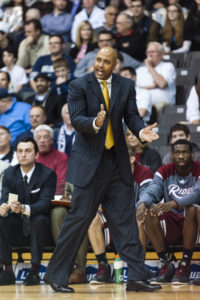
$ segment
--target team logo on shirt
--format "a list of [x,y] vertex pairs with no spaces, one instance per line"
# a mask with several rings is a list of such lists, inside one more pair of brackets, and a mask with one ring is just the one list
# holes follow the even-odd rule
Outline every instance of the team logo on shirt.
[[180,199],[184,196],[190,194],[193,189],[193,187],[187,188],[181,188],[177,185],[175,184],[171,184],[171,186],[170,184],[168,188],[169,192],[169,195],[173,195],[173,197]]

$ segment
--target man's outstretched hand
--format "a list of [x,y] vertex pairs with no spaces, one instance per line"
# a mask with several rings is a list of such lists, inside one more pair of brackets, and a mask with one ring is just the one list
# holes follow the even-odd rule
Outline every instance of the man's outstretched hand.
[[151,142],[158,139],[159,137],[159,136],[155,131],[154,133],[153,128],[157,127],[157,123],[155,123],[151,125],[144,128],[142,132],[141,137],[142,140],[147,142]]

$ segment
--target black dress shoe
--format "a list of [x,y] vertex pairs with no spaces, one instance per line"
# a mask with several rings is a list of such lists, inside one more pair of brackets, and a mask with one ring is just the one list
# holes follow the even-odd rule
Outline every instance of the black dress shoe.
[[33,271],[30,271],[24,281],[23,284],[27,286],[38,285],[40,284],[40,277],[38,273]]
[[67,286],[68,285],[63,285],[52,282],[49,282],[50,285],[55,292],[66,293],[73,293],[74,291],[74,289]]
[[10,285],[15,284],[15,280],[16,280],[14,273],[12,273],[6,270],[3,270],[0,275],[0,285]]
[[161,289],[161,286],[159,285],[154,285],[150,284],[148,280],[140,281],[136,281],[130,280],[127,282],[127,286],[126,290],[129,291],[136,291],[151,292]]

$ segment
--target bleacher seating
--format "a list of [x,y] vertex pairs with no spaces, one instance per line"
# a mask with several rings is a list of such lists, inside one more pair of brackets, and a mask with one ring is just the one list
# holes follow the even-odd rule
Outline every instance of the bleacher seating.
[[177,105],[173,106],[166,106],[162,112],[160,119],[160,125],[164,126],[168,126],[168,128],[172,125],[179,122],[184,121],[186,121],[186,113],[185,115],[186,110],[185,105]]

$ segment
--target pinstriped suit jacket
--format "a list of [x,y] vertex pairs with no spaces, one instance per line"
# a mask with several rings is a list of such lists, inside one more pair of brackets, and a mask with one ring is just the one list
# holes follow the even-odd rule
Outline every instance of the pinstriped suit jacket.
[[[72,125],[77,130],[75,142],[72,148],[69,161],[66,180],[78,186],[83,187],[87,185],[91,180],[100,162],[103,153],[108,122],[108,113],[106,114],[106,118],[103,125],[97,134],[93,127],[93,121],[100,109],[100,104],[104,104],[106,110],[106,106],[100,85],[93,72],[71,82],[69,86],[68,103],[69,111]],[[134,84],[132,80],[113,74],[112,79],[112,84],[110,104],[110,109],[111,123],[114,137],[117,163],[119,167],[122,180],[129,185],[132,185],[132,177],[128,153],[124,135],[122,122],[123,118],[125,122],[132,132],[139,138],[139,131],[145,127],[142,119],[139,115],[136,104]]]

